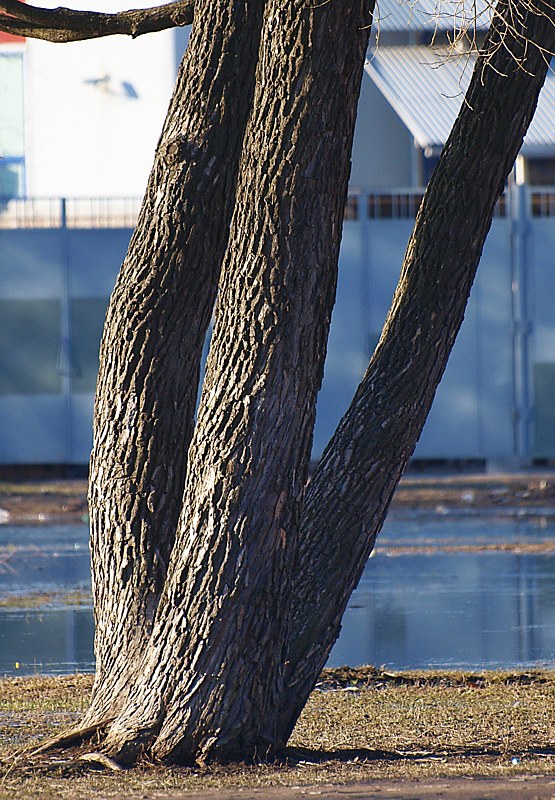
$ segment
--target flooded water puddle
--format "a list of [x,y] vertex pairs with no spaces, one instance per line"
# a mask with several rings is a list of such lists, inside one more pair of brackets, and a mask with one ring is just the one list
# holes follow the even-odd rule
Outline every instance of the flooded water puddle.
[[65,526],[14,526],[2,525],[0,529],[0,598],[10,594],[19,595],[35,592],[45,593],[81,589],[90,590],[90,572],[88,538],[88,530],[86,525]]
[[[555,665],[555,520],[549,517],[501,519],[493,516],[424,515],[402,512],[391,514],[345,615],[342,633],[330,656],[329,666],[366,664],[385,665],[390,668],[519,668],[537,665]],[[0,651],[0,674],[61,673],[94,669],[92,609],[81,600],[90,596],[89,558],[86,527],[82,526],[0,527]],[[53,605],[47,601],[50,596],[59,600]]]

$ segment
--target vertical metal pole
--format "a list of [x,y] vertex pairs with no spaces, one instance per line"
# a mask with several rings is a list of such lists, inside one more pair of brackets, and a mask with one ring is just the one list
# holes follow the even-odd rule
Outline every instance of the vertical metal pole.
[[358,229],[359,233],[361,266],[361,290],[363,306],[363,363],[360,370],[364,373],[371,355],[371,299],[372,287],[371,282],[372,278],[370,260],[370,244],[369,239],[370,231],[368,207],[369,199],[367,188],[360,191],[359,198]]
[[66,198],[61,198],[61,236],[63,283],[63,294],[61,306],[61,331],[60,368],[65,408],[65,462],[67,466],[72,463],[73,449],[72,420],[72,363],[70,301],[70,264],[67,222],[67,211]]
[[415,139],[413,139],[410,148],[410,171],[411,189],[419,189],[423,182],[422,165],[423,154]]
[[527,283],[527,243],[529,231],[528,187],[520,182],[514,182],[510,189],[511,226],[512,288],[513,362],[513,384],[514,400],[513,411],[514,453],[516,458],[522,465],[530,462],[532,455],[530,431],[531,411],[529,357],[530,321],[529,317]]

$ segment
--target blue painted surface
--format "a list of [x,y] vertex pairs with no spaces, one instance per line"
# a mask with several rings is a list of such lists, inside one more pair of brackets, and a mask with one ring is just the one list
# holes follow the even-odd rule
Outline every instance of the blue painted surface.
[[[555,458],[555,432],[535,429],[535,419],[548,420],[555,384],[555,315],[553,311],[555,232],[555,191],[515,187],[525,195],[525,220],[514,218],[515,204],[508,200],[506,213],[494,219],[461,330],[414,458],[509,460],[519,457]],[[31,376],[44,369],[56,371],[61,390],[49,393],[0,391],[0,464],[31,463],[87,463],[90,450],[95,364],[81,362],[83,354],[97,353],[102,316],[98,309],[106,305],[131,234],[131,228],[63,227],[55,201],[45,201],[56,226],[47,228],[27,227],[0,230],[0,303],[36,302],[39,314],[41,301],[59,302],[61,327],[54,332],[59,344],[57,357],[47,364],[24,347],[24,331],[14,326],[2,331],[0,370],[13,369],[13,363]],[[358,217],[345,221],[341,248],[339,283],[314,436],[313,458],[318,458],[350,401],[375,346],[395,288],[405,247],[414,222],[411,191],[381,195],[358,191]],[[516,256],[525,260],[517,281],[514,274]],[[80,313],[91,320],[89,329],[79,330]],[[539,216],[538,197],[547,203]],[[539,376],[534,386],[532,374]]]

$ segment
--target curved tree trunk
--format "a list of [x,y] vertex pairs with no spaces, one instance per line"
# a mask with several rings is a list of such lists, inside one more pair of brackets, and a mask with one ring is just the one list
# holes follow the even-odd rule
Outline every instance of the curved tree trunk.
[[[494,206],[526,131],[547,69],[540,52],[555,45],[552,8],[528,9],[524,1],[500,5],[487,56],[480,58],[466,101],[432,180],[409,243],[400,282],[380,343],[354,400],[325,453],[303,501],[314,414],[335,287],[337,258],[356,105],[370,21],[364,0],[267,0],[254,99],[251,95],[262,4],[199,0],[198,25],[190,48],[187,88],[183,71],[162,138],[138,228],[111,304],[102,349],[91,485],[92,544],[99,672],[88,722],[113,716],[104,747],[127,762],[145,749],[154,758],[181,761],[262,756],[276,751],[286,740],[339,631],[341,616],[383,521],[393,491],[422,428],[461,321]],[[220,287],[217,318],[197,425],[186,464],[202,341],[212,304],[233,201],[235,208]],[[243,140],[237,196],[233,198],[239,151]],[[514,30],[516,24],[536,46],[526,46]]]
[[305,0],[271,2],[265,19],[253,113],[246,134],[235,212],[220,287],[216,320],[196,429],[190,453],[183,511],[151,643],[137,671],[137,684],[107,736],[106,749],[125,761],[134,759],[143,746],[156,758],[182,761],[263,756],[280,748],[279,722],[290,591],[299,517],[311,447],[316,397],[321,381],[329,321],[334,298],[341,223],[346,196],[353,129],[370,20],[363,0],[316,5]]
[[514,4],[500,3],[459,114],[423,200],[405,256],[400,280],[378,345],[352,403],[327,448],[309,485],[302,517],[298,560],[296,566],[282,723],[282,738],[287,739],[340,631],[341,619],[349,598],[359,580],[387,512],[391,497],[420,435],[464,315],[465,308],[497,199],[502,192],[531,120],[555,44],[554,9],[546,4],[532,6],[523,0]]
[[83,725],[112,716],[124,700],[129,677],[148,640],[164,582],[182,502],[189,444],[192,436],[202,348],[212,310],[227,240],[244,131],[250,111],[262,20],[261,4],[240,0],[218,3],[199,0],[191,40],[180,70],[137,225],[108,310],[101,351],[89,493],[97,671],[92,703]]

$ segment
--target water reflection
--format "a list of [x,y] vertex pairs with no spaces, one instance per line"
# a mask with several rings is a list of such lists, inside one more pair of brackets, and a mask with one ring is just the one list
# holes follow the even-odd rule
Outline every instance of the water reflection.
[[[391,668],[439,668],[521,667],[555,663],[555,553],[503,552],[445,552],[442,547],[488,544],[539,543],[555,540],[555,522],[547,516],[535,520],[451,517],[396,513],[389,518],[380,539],[380,552],[370,560],[344,617],[343,631],[330,657],[330,665],[385,664]],[[91,608],[0,609],[0,674],[93,670],[93,626]],[[5,526],[0,529],[0,597],[33,592],[88,590],[90,586],[86,525],[26,528]],[[399,546],[404,548],[401,555],[391,555]],[[411,553],[411,545],[420,549]]]
[[501,552],[473,553],[436,553],[428,555],[377,556],[370,560],[360,584],[350,603],[344,620],[342,633],[330,657],[330,665],[373,663],[399,669],[437,667],[472,668],[525,666],[555,662],[555,554],[529,555]]
[[88,530],[86,525],[57,526],[0,526],[0,595],[67,590],[90,590],[90,571],[88,541]]
[[555,519],[552,514],[539,513],[533,509],[526,509],[526,515],[515,514],[511,516],[502,517],[482,512],[474,513],[458,510],[433,514],[429,512],[408,511],[404,510],[391,513],[385,523],[377,543],[382,547],[392,545],[426,545],[437,547],[455,545],[464,546],[488,545],[493,543],[502,544],[538,544],[555,541]]
[[77,671],[94,671],[93,642],[94,629],[92,611],[90,607],[76,609],[72,608],[31,610],[3,610],[0,616],[0,674],[16,674],[25,675],[37,673],[50,674],[65,674]]

